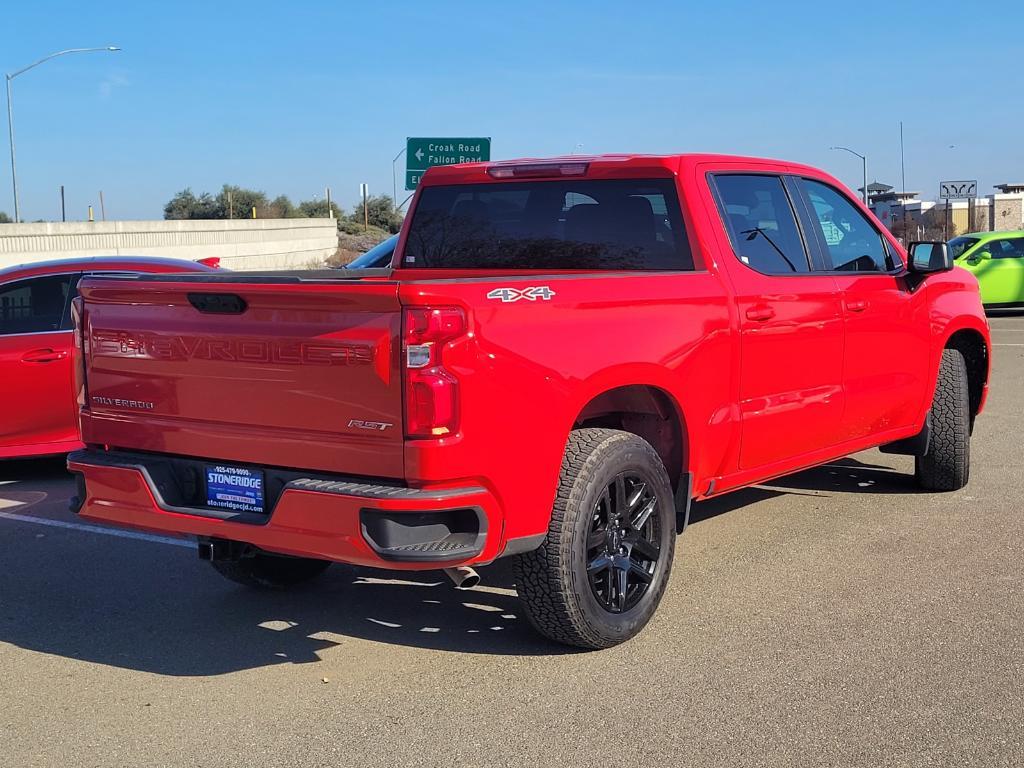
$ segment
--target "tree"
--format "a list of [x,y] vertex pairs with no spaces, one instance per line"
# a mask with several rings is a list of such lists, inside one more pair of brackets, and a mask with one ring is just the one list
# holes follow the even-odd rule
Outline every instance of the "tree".
[[[215,197],[205,192],[196,197],[189,187],[177,193],[164,207],[164,219],[238,219],[251,218],[255,207],[257,218],[326,218],[330,215],[325,200],[306,200],[296,205],[285,195],[279,195],[270,201],[266,192],[225,184]],[[371,221],[393,219],[396,215],[390,205],[385,207],[380,205],[377,198],[373,198],[370,213]],[[345,216],[343,210],[332,201],[330,208],[334,218],[340,222]],[[359,223],[362,224],[362,207],[358,212]],[[397,231],[401,221],[398,216],[398,225],[390,231]]]
[[175,195],[164,207],[164,218],[170,220],[204,219],[219,218],[215,215],[215,202],[209,193],[203,193],[197,197],[190,188],[186,188]]
[[267,218],[269,202],[265,192],[247,189],[234,185],[225,184],[215,199],[218,214],[212,218],[225,219],[232,219],[252,218],[254,207],[256,210],[256,218]]
[[[327,206],[326,200],[309,200],[300,202],[296,210],[295,216],[309,218],[326,218],[330,216]],[[333,200],[330,205],[330,210],[333,214],[333,218],[339,220],[343,218],[344,214],[342,210]]]
[[280,195],[270,202],[267,213],[267,218],[292,218],[299,215],[296,208],[289,198],[285,195]]
[[11,218],[4,212],[0,210],[0,224],[13,223]]
[[[394,202],[390,196],[380,195],[367,198],[367,218],[370,226],[392,233],[397,233],[401,228],[403,217],[394,207]],[[355,208],[349,219],[360,225],[364,223],[364,215],[363,206],[361,201]]]

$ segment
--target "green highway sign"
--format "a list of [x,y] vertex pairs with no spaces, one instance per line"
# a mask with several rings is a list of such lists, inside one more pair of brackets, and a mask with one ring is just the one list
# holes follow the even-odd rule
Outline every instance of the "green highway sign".
[[415,190],[423,173],[429,168],[436,165],[449,165],[467,162],[489,161],[491,141],[490,137],[482,138],[435,138],[411,137],[407,139],[406,156],[406,190]]

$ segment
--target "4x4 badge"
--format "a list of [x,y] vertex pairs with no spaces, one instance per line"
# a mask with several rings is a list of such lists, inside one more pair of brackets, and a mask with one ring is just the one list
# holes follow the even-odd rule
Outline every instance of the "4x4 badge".
[[496,299],[508,304],[523,299],[530,301],[534,301],[538,299],[545,300],[549,300],[557,294],[547,286],[540,286],[521,289],[507,287],[493,289],[487,295],[487,299]]

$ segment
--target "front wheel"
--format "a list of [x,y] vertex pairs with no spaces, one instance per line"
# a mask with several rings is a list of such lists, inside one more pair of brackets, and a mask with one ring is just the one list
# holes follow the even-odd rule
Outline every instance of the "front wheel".
[[664,463],[648,442],[631,433],[607,429],[582,429],[571,432],[562,463],[560,481],[547,537],[539,549],[516,558],[516,584],[527,618],[540,633],[560,643],[592,649],[608,648],[634,637],[652,617],[665,591],[671,569],[675,539],[675,514],[672,490]]
[[968,377],[965,359],[960,351],[948,348],[943,350],[931,412],[931,434],[927,453],[915,459],[915,478],[922,488],[935,491],[952,491],[962,489],[968,482],[970,467],[970,444],[971,420]]

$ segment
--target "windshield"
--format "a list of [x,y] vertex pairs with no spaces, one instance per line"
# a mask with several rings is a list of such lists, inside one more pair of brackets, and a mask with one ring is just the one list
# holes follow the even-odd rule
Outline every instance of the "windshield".
[[351,262],[344,266],[348,269],[361,269],[385,267],[389,266],[398,240],[398,235],[393,235],[359,256]]
[[403,262],[406,267],[484,269],[546,269],[691,270],[693,264],[673,180],[665,179],[643,180],[593,180],[587,179],[427,187],[418,200],[404,249]]
[[954,259],[958,258],[964,253],[980,241],[980,238],[961,236],[953,239],[949,241],[950,256]]

